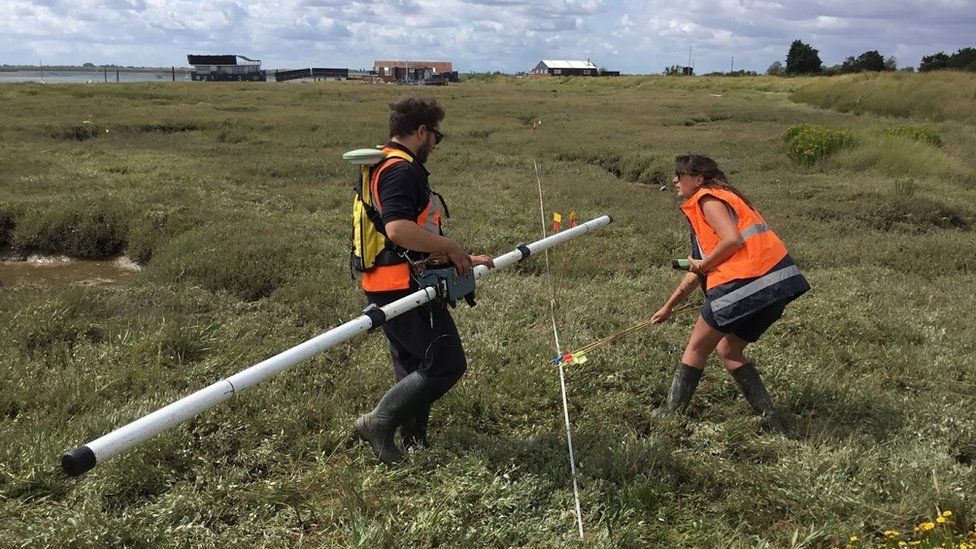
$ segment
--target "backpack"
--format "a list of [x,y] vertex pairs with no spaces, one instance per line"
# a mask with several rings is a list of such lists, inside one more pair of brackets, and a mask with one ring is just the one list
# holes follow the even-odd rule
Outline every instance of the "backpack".
[[373,198],[370,187],[372,175],[387,159],[400,158],[410,162],[414,159],[407,153],[399,150],[384,151],[376,149],[357,149],[344,154],[343,158],[351,163],[359,166],[359,178],[353,186],[355,193],[353,200],[352,221],[352,233],[350,255],[350,269],[359,272],[365,272],[377,265],[377,260],[388,247],[388,243],[380,213],[372,204]]

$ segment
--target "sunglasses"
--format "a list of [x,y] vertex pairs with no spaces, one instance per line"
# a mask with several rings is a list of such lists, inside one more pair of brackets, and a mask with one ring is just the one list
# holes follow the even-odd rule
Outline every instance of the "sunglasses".
[[443,140],[444,136],[438,129],[434,128],[429,128],[429,131],[434,134],[435,140],[435,145],[439,145],[442,140]]

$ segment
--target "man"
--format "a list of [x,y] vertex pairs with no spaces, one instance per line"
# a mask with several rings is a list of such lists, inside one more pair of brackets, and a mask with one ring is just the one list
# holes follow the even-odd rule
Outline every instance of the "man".
[[[387,156],[371,169],[369,187],[372,205],[380,215],[382,227],[375,227],[386,236],[386,244],[375,260],[374,266],[363,273],[362,286],[369,304],[382,307],[418,289],[409,262],[434,257],[451,262],[459,274],[465,275],[476,265],[494,266],[488,255],[470,256],[460,244],[444,235],[441,229],[442,218],[448,215],[441,196],[430,190],[425,162],[443,138],[439,128],[446,111],[436,100],[410,96],[390,104],[390,141],[383,149]],[[404,446],[411,448],[427,445],[426,431],[431,405],[457,383],[467,368],[459,333],[445,303],[435,302],[387,321],[382,327],[388,341],[397,382],[382,398],[374,410],[360,417],[354,424],[358,434],[369,443],[379,459],[388,464],[399,463],[406,457],[393,438],[399,426]]]

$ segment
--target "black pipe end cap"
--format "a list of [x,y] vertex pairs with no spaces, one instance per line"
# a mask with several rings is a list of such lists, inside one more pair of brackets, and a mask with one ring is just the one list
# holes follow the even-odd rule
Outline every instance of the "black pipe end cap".
[[609,220],[609,223],[611,223],[613,222],[613,218],[611,214],[610,216],[609,213],[607,216]]
[[78,476],[94,468],[96,464],[96,457],[92,450],[86,446],[81,446],[63,454],[61,460],[62,468],[67,475],[72,476]]

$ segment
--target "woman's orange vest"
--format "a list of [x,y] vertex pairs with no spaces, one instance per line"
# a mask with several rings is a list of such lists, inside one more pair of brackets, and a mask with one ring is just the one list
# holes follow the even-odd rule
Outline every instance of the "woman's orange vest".
[[699,203],[706,196],[711,196],[724,202],[728,207],[745,244],[727,259],[706,274],[706,290],[734,280],[758,277],[764,275],[785,257],[788,252],[784,244],[768,226],[762,216],[733,192],[719,188],[702,187],[680,207],[688,218],[697,240],[702,257],[706,257],[716,247],[720,240],[713,228],[707,223]]
[[[411,273],[409,264],[405,258],[402,263],[387,265],[377,265],[363,273],[362,280],[362,289],[366,292],[385,292],[409,289]],[[382,206],[378,190],[381,174],[388,168],[398,163],[412,161],[400,156],[404,152],[388,147],[382,149],[388,156],[372,172],[370,182],[370,190],[372,197],[372,204],[378,212],[382,215]],[[443,207],[434,193],[429,192],[427,203],[416,219],[416,223],[427,231],[440,235],[442,214]],[[390,155],[392,151],[396,151],[396,155]]]

